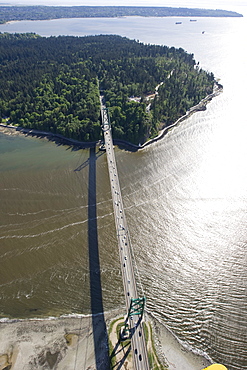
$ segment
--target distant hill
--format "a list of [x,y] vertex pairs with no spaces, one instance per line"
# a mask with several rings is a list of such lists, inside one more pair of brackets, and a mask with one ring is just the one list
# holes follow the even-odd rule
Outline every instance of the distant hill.
[[196,17],[242,17],[242,15],[236,12],[216,9],[217,10],[209,9],[187,8],[159,7],[146,7],[124,6],[47,6],[0,6],[0,23],[5,23],[9,21],[20,20],[44,20],[48,19],[71,18],[107,17],[137,16],[150,17],[168,17],[173,16]]

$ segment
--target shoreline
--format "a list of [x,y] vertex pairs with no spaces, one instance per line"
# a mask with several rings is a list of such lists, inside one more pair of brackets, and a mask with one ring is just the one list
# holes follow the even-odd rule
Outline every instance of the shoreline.
[[90,142],[82,142],[72,139],[67,138],[59,134],[55,134],[50,132],[42,131],[34,129],[23,128],[23,127],[4,124],[0,122],[0,132],[7,134],[7,132],[3,129],[7,129],[9,134],[14,132],[15,130],[14,134],[22,134],[26,136],[39,137],[41,137],[53,142],[58,143],[64,145],[68,145],[76,147],[81,149],[85,149],[90,148],[100,143],[98,142],[100,141]]
[[179,118],[175,122],[168,126],[164,127],[156,137],[147,141],[138,148],[142,149],[151,144],[158,141],[164,137],[168,132],[171,129],[177,126],[182,122],[197,112],[206,110],[206,107],[209,102],[215,97],[219,95],[223,90],[223,86],[216,81],[215,80],[215,84],[214,91],[203,99],[196,105],[190,108],[184,115]]
[[[26,369],[26,370],[39,369],[75,370],[88,369],[109,369],[106,365],[108,361],[108,352],[107,335],[102,335],[102,322],[104,321],[108,331],[112,321],[123,317],[124,309],[119,308],[102,314],[90,315],[61,316],[56,318],[8,320],[0,323],[0,369],[4,369],[11,365],[11,370]],[[153,315],[146,313],[146,321],[151,324],[153,335],[152,339],[156,349],[159,360],[170,370],[200,370],[212,364],[212,360],[199,351],[194,350],[185,346],[163,323],[156,319]]]
[[[44,12],[42,17],[34,13],[33,17],[27,18],[23,15],[16,17],[15,16],[16,5],[11,5],[14,11],[14,16],[9,16],[7,20],[5,20],[3,15],[1,21],[3,25],[13,22],[30,21],[49,21],[65,19],[74,19],[110,18],[108,19],[117,18],[139,17],[144,18],[193,18],[207,18],[211,17],[218,18],[238,18],[244,15],[235,11],[219,9],[187,8],[181,12],[179,8],[175,7],[153,6],[115,6],[109,5],[105,7],[111,12],[98,14],[98,11],[101,10],[102,6],[97,6],[93,7],[85,5],[74,6],[73,4],[71,8],[77,8],[76,11],[87,8],[97,8],[97,12],[92,14],[91,12],[78,15],[78,12],[67,15],[63,12],[63,14],[57,14],[56,13],[51,14]],[[63,10],[67,10],[68,6],[64,5],[60,6],[53,5],[49,7],[53,10],[59,8]],[[36,8],[36,5],[20,5],[19,8]],[[119,12],[116,8],[126,8],[127,12]],[[41,5],[43,11],[48,9],[48,5]],[[116,9],[118,11],[112,15],[110,13]],[[150,12],[146,13],[147,8]],[[136,11],[131,12],[133,9]]]
[[163,322],[158,319],[152,314],[148,312],[148,320],[151,324],[153,335],[153,341],[155,345],[158,357],[160,361],[167,364],[169,370],[201,370],[213,363],[213,361],[208,355],[208,354],[189,345],[178,338]]
[[[159,133],[155,138],[147,140],[146,142],[141,145],[136,145],[121,139],[114,139],[112,144],[119,146],[119,148],[131,151],[137,151],[143,149],[148,146],[158,141],[164,137],[168,132],[168,131],[177,126],[182,122],[188,118],[193,114],[200,111],[206,110],[206,106],[212,99],[220,94],[223,90],[223,86],[216,81],[215,82],[214,91],[203,99],[196,105],[192,107],[182,116],[176,121],[170,125],[161,129]],[[100,146],[100,141],[88,142],[82,142],[74,139],[70,139],[63,136],[59,134],[55,134],[50,132],[35,130],[37,129],[29,129],[18,126],[14,126],[0,123],[0,131],[6,134],[8,133],[3,131],[6,129],[10,132],[15,130],[17,135],[19,133],[28,136],[42,137],[50,141],[64,145],[68,145],[80,149],[87,149],[91,148],[95,146]]]

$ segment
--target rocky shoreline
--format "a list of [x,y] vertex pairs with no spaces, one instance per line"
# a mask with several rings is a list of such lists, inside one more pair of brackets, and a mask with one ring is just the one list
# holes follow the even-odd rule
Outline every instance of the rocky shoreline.
[[154,138],[150,140],[149,140],[142,145],[137,148],[142,149],[151,144],[158,141],[164,137],[168,132],[168,131],[176,126],[177,126],[182,122],[188,118],[193,114],[197,112],[206,110],[206,107],[209,102],[215,97],[219,95],[223,90],[223,86],[217,82],[215,81],[214,91],[199,102],[199,103],[188,110],[185,115],[182,116],[176,121],[172,124],[168,126],[163,128],[160,132],[159,135]]

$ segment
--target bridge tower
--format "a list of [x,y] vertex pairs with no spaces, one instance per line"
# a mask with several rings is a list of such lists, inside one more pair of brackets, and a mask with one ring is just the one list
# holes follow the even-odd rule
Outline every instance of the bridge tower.
[[[104,151],[106,151],[105,145],[105,141],[104,132],[108,130],[111,130],[110,120],[109,111],[108,113],[108,108],[104,106],[104,107],[101,108],[102,126],[101,124],[102,132],[102,137],[101,144],[99,148],[99,150]],[[107,123],[107,124],[104,123],[108,122]]]
[[120,339],[125,341],[126,337],[129,337],[130,333],[129,326],[130,328],[130,320],[134,319],[133,318],[133,316],[138,316],[138,320],[139,322],[141,321],[143,316],[146,299],[147,298],[144,297],[140,298],[135,298],[137,299],[131,298],[131,299],[129,308],[121,334]]

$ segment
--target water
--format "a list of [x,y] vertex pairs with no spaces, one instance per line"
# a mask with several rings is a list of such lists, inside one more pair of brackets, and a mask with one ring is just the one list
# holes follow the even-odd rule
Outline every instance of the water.
[[[224,363],[231,370],[247,370],[247,274],[246,241],[247,203],[246,136],[247,132],[245,102],[247,51],[244,37],[247,33],[247,19],[198,19],[196,23],[182,18],[182,25],[175,25],[177,18],[145,19],[134,17],[121,19],[65,20],[34,22],[20,22],[0,26],[0,31],[24,32],[33,31],[43,35],[56,34],[77,34],[116,33],[148,43],[157,43],[180,47],[194,54],[201,67],[213,72],[224,86],[224,91],[208,105],[207,111],[197,113],[174,129],[162,140],[138,153],[115,150],[125,207],[141,283],[147,297],[147,307],[186,343],[205,352],[215,360]],[[1,166],[1,317],[30,317],[69,313],[89,313],[91,309],[90,262],[88,255],[89,224],[88,215],[88,186],[92,186],[89,177],[89,151],[60,146],[42,139],[7,136],[2,134],[0,138]],[[101,279],[104,309],[108,310],[123,305],[122,289],[105,154],[96,153],[96,203]]]

